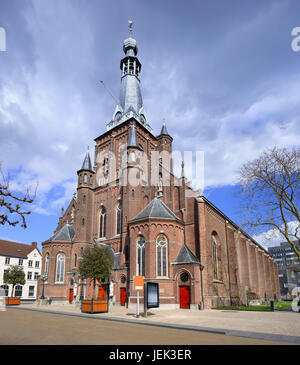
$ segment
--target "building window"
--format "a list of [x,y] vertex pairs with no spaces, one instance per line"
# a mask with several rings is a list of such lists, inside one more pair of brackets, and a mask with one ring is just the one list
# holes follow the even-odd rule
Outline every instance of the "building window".
[[48,275],[49,271],[49,265],[50,257],[49,253],[46,254],[45,265],[45,273],[47,273]]
[[139,236],[138,238],[137,245],[137,275],[140,276],[145,276],[145,240],[143,236]]
[[10,259],[11,258],[7,257],[5,259],[5,264],[8,265],[10,264]]
[[15,297],[22,297],[22,286],[20,285],[16,285],[15,288]]
[[39,275],[38,271],[37,273],[36,271],[34,274],[34,280],[37,280]]
[[84,174],[84,181],[82,182],[87,183],[87,174]]
[[23,266],[23,259],[19,259],[19,264],[17,265],[22,266]]
[[8,296],[9,288],[9,286],[7,285],[1,285],[1,288],[5,290],[5,296]]
[[28,272],[27,275],[27,280],[32,280],[32,272]]
[[83,195],[83,203],[87,202],[86,201],[86,195]]
[[135,192],[133,188],[131,194],[132,200],[135,200]]
[[214,279],[218,280],[218,262],[217,247],[216,236],[214,233],[211,237],[212,252],[213,266],[213,271],[214,269],[213,275]]
[[29,286],[29,291],[28,295],[29,297],[33,297],[34,296],[34,292],[35,288],[34,286]]
[[33,262],[34,261],[30,260],[28,262],[28,267],[32,267],[33,266]]
[[39,261],[36,261],[35,264],[35,268],[39,268]]
[[156,242],[157,263],[157,276],[167,276],[167,240],[166,236],[161,234],[157,237]]
[[82,247],[81,249],[81,258],[83,255],[83,251],[84,251]]
[[117,208],[117,234],[121,234],[122,230],[122,203],[119,203],[118,207]]
[[76,268],[77,264],[77,254],[75,254],[75,261],[74,265]]
[[93,183],[93,177],[94,176],[90,175],[90,185],[94,184]]
[[85,224],[85,220],[86,219],[82,218],[82,226],[86,225]]
[[64,271],[65,257],[62,253],[57,256],[56,265],[56,282],[63,282],[64,280]]
[[100,222],[99,233],[99,237],[102,238],[106,237],[106,209],[103,207],[100,213]]

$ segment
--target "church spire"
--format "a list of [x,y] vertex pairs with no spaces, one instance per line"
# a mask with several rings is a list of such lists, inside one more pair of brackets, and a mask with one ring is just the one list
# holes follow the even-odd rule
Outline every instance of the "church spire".
[[90,156],[89,151],[89,149],[86,153],[81,169],[82,170],[91,171],[93,172]]
[[125,121],[131,118],[133,118],[151,132],[153,131],[146,120],[143,110],[143,101],[140,86],[140,80],[141,64],[137,56],[138,50],[137,42],[132,36],[132,21],[129,21],[129,37],[124,40],[123,45],[123,50],[125,55],[121,60],[120,64],[121,74],[121,85],[118,103],[115,110],[112,120],[108,123],[107,128],[108,130]]

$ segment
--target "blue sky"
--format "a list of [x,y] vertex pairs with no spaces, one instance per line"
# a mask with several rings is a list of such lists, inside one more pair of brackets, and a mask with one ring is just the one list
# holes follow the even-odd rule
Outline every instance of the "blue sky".
[[[76,171],[80,168],[88,145],[93,152],[94,138],[102,134],[115,109],[115,103],[98,81],[103,80],[117,97],[119,93],[120,79],[119,61],[123,57],[122,42],[128,35],[128,19],[134,20],[133,33],[139,45],[138,56],[142,64],[141,86],[147,119],[154,130],[154,134],[158,134],[165,117],[169,133],[174,137],[174,150],[204,150],[205,162],[205,196],[235,222],[240,223],[237,209],[239,202],[234,196],[237,170],[245,161],[255,159],[266,147],[299,145],[300,119],[300,52],[294,52],[291,47],[293,27],[300,26],[300,2],[296,0],[264,1],[137,0],[87,0],[0,0],[0,26],[6,30],[6,52],[0,52],[0,157],[5,171],[9,171],[12,177],[12,187],[17,191],[22,191],[26,185],[34,187],[38,180],[38,191],[27,229],[0,226],[0,237],[27,243],[34,241],[40,243],[50,237],[55,229],[62,207],[66,207],[76,189]],[[256,236],[261,244],[268,245],[261,237]]]

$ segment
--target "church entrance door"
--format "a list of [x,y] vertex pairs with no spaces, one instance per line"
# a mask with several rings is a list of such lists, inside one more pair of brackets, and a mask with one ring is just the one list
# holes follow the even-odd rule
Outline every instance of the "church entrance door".
[[70,288],[69,291],[69,304],[72,304],[73,300],[73,288]]
[[180,286],[179,289],[180,307],[181,308],[186,309],[190,309],[190,287],[188,286]]
[[120,288],[120,304],[121,306],[125,306],[126,300],[126,288]]

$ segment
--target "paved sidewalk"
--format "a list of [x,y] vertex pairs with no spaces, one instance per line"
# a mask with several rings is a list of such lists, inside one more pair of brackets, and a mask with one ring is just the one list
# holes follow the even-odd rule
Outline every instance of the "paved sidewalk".
[[185,310],[181,309],[175,310],[163,310],[158,308],[149,310],[147,318],[143,316],[143,306],[141,309],[141,316],[136,319],[136,312],[134,309],[118,306],[110,306],[109,313],[101,313],[91,314],[81,313],[79,304],[63,304],[59,305],[55,304],[48,305],[28,304],[23,304],[14,308],[43,311],[102,319],[124,321],[152,325],[164,326],[205,331],[218,333],[222,333],[227,335],[245,337],[300,344],[300,313],[284,311],[268,312],[261,312],[218,310]]

